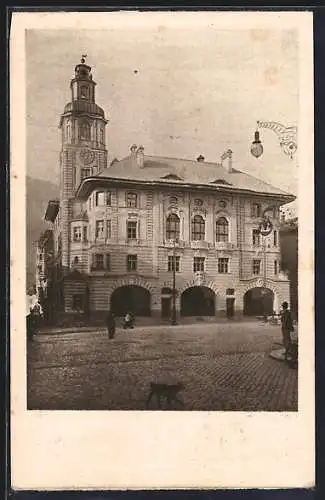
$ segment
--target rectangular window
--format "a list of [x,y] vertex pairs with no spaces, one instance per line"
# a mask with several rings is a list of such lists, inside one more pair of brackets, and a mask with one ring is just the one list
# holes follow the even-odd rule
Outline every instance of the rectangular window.
[[168,270],[169,272],[173,272],[175,269],[175,272],[179,272],[180,270],[180,257],[178,256],[168,256]]
[[104,238],[104,221],[102,220],[98,220],[96,221],[95,236],[97,240],[97,238],[99,239]]
[[83,241],[86,242],[88,241],[88,230],[87,226],[83,226]]
[[72,296],[72,306],[73,310],[82,310],[83,306],[83,295],[81,294],[76,294]]
[[95,254],[94,257],[94,265],[95,269],[104,269],[104,255],[102,254]]
[[278,273],[278,262],[276,259],[274,262],[274,274],[277,275]]
[[253,229],[252,236],[252,240],[254,248],[255,247],[260,246],[260,233],[258,229]]
[[75,226],[77,227],[73,227],[73,241],[76,242],[80,242],[81,240],[82,235],[81,228],[80,226]]
[[278,245],[277,231],[275,230],[273,233],[273,245],[276,246]]
[[106,258],[105,261],[106,259],[105,266],[108,271],[109,270],[111,269],[111,263],[110,254],[106,254]]
[[135,193],[130,192],[128,193],[127,194],[127,207],[130,208],[136,208],[137,206],[137,194]]
[[261,271],[261,261],[258,259],[254,259],[253,262],[253,274],[255,275],[259,275]]
[[229,258],[218,258],[218,273],[228,273],[229,269]]
[[105,205],[106,198],[105,193],[106,192],[101,191],[97,191],[95,194],[95,205],[97,206],[101,206]]
[[137,255],[136,255],[131,254],[127,255],[127,271],[131,272],[137,270]]
[[127,238],[130,239],[136,239],[137,237],[137,222],[135,221],[127,221]]
[[110,239],[111,237],[111,220],[107,220],[106,223],[106,235],[107,239]]
[[91,169],[89,168],[82,168],[81,171],[81,180],[85,179],[87,177],[91,176]]
[[106,191],[106,204],[107,206],[111,206],[111,193],[110,191]]
[[261,213],[261,208],[260,204],[256,203],[253,203],[252,206],[252,217],[260,217]]
[[193,266],[193,271],[196,272],[204,272],[205,257],[194,257]]

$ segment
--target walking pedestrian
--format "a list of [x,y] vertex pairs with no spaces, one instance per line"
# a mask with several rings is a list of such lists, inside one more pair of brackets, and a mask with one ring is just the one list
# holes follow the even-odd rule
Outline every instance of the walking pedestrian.
[[285,350],[285,359],[287,359],[288,354],[290,345],[291,343],[291,332],[293,332],[294,331],[292,315],[288,308],[288,301],[287,303],[286,301],[282,303],[281,320],[281,326],[283,339],[283,343]]
[[106,324],[107,326],[109,339],[113,339],[115,335],[115,328],[116,330],[115,320],[114,316],[111,311],[109,311],[106,318]]

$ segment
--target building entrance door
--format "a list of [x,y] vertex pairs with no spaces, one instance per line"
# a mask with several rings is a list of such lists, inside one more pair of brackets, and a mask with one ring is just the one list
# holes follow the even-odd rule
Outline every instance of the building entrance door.
[[163,318],[170,318],[171,316],[171,297],[166,297],[161,299],[161,314]]
[[231,319],[232,318],[234,317],[234,307],[235,299],[233,298],[227,298],[226,301],[226,311],[227,317]]

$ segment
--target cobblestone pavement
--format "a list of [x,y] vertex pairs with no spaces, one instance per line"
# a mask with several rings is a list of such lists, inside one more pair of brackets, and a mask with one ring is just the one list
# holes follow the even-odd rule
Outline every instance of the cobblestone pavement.
[[[185,383],[179,397],[185,402],[184,410],[269,411],[297,411],[297,370],[292,369],[282,362],[267,357],[275,343],[281,342],[280,327],[257,323],[225,324],[180,325],[173,327],[136,327],[132,330],[117,329],[115,338],[111,341],[103,329],[91,332],[44,335],[39,335],[28,346],[28,409],[59,410],[144,410],[150,382]],[[152,400],[150,409],[157,409],[156,401]],[[170,409],[181,410],[181,406],[174,406]]]

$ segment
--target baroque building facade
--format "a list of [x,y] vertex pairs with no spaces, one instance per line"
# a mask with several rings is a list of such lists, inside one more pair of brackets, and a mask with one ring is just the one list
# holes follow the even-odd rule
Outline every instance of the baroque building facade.
[[[195,160],[190,160],[146,155],[143,146],[131,146],[129,155],[108,165],[105,141],[105,129],[107,122],[104,112],[95,102],[95,83],[92,78],[91,69],[83,60],[75,67],[75,76],[71,82],[71,102],[66,105],[60,121],[62,144],[60,156],[60,200],[50,200],[45,217],[52,225],[54,248],[52,276],[52,300],[58,310],[65,314],[80,313],[95,316],[106,314],[109,308],[119,316],[130,310],[138,316],[170,316],[174,287],[177,313],[182,316],[211,316],[236,313],[255,314],[278,309],[281,302],[289,299],[289,280],[281,270],[279,238],[280,220],[280,207],[294,200],[293,196],[232,167],[232,151],[227,151],[220,162],[206,162],[202,154]],[[271,231],[266,237],[260,234],[260,223],[267,215]]]

